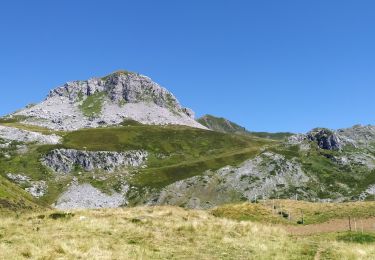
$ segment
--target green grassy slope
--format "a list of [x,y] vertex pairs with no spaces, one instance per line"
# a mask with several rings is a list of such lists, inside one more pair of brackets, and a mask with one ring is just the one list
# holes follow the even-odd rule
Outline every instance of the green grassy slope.
[[197,120],[198,122],[210,129],[214,131],[225,133],[247,133],[247,130],[243,127],[222,117],[217,117],[210,115],[205,115],[198,119]]
[[1,176],[0,177],[0,213],[18,211],[37,209],[40,208],[32,197],[20,188],[10,182]]
[[140,170],[132,181],[134,185],[141,186],[147,186],[159,188],[185,178],[200,174],[209,169],[216,169],[228,165],[236,165],[253,156],[265,145],[275,143],[271,141],[244,136],[232,135],[217,132],[198,129],[180,126],[142,126],[132,126],[111,128],[93,129],[86,129],[68,133],[64,138],[64,147],[75,149],[119,151],[138,149],[142,149],[147,150],[150,154],[147,169]]
[[286,132],[273,133],[263,132],[255,132],[246,130],[245,128],[231,121],[224,118],[217,117],[210,115],[206,115],[196,120],[200,123],[210,129],[217,132],[234,134],[249,135],[253,137],[256,137],[277,140],[283,140],[288,137],[292,135],[292,133]]
[[81,168],[68,175],[56,175],[41,164],[40,159],[44,154],[53,149],[63,148],[93,151],[123,151],[140,149],[149,151],[149,158],[147,164],[147,168],[138,170],[125,180],[141,190],[145,188],[159,189],[176,181],[202,174],[207,170],[215,170],[228,165],[237,165],[255,155],[266,145],[273,145],[275,141],[239,135],[233,135],[181,126],[156,126],[132,124],[123,124],[126,126],[106,128],[86,129],[72,132],[60,133],[64,142],[60,145],[28,145],[28,151],[18,155],[14,145],[6,151],[11,157],[0,157],[0,175],[4,176],[8,173],[21,173],[31,177],[33,181],[46,180],[48,184],[48,193],[40,201],[45,204],[51,204],[64,189],[74,176],[83,181],[88,182],[106,192],[117,188],[121,180],[115,175],[102,174],[105,180],[92,177],[97,172],[80,174]]

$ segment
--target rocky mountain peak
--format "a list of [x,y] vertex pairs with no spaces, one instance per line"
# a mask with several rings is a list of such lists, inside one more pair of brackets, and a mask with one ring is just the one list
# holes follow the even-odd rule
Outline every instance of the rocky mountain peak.
[[59,130],[72,130],[89,127],[96,127],[106,125],[114,125],[122,123],[125,120],[134,120],[143,124],[156,124],[160,125],[171,124],[184,125],[201,128],[206,128],[194,120],[195,115],[193,111],[188,108],[182,107],[174,95],[166,89],[153,81],[149,77],[136,73],[125,71],[118,71],[101,78],[97,77],[86,80],[81,80],[68,82],[50,91],[45,101],[34,106],[25,109],[15,114],[28,118],[23,122]]
[[103,93],[113,102],[125,102],[129,103],[148,102],[152,102],[159,106],[177,111],[186,112],[190,117],[194,114],[187,109],[183,109],[173,94],[153,81],[148,77],[136,73],[124,71],[118,71],[101,78],[92,78],[88,80],[68,82],[61,86],[50,91],[48,98],[52,98],[57,96],[62,97],[67,97],[71,101],[75,102],[83,100],[89,96],[99,93]]

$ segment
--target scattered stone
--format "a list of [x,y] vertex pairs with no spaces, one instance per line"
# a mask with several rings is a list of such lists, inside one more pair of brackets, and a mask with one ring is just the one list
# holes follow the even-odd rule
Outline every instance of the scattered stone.
[[18,184],[25,184],[30,183],[31,179],[29,177],[22,174],[18,174],[8,173],[6,175],[8,179],[9,179],[14,182]]
[[43,197],[46,194],[48,186],[47,185],[45,181],[33,181],[35,182],[31,182],[31,187],[25,188],[25,190],[31,194],[33,196],[37,198]]
[[56,208],[64,210],[69,209],[85,209],[108,208],[116,208],[127,204],[126,200],[122,194],[115,192],[111,195],[106,194],[95,188],[91,185],[86,183],[80,185],[74,184],[69,187],[68,190],[61,195],[53,206]]
[[48,187],[47,183],[44,181],[32,181],[31,178],[25,175],[21,174],[15,174],[9,173],[6,175],[8,179],[19,185],[28,186],[28,187],[24,189],[33,196],[37,198],[43,197],[46,194]]

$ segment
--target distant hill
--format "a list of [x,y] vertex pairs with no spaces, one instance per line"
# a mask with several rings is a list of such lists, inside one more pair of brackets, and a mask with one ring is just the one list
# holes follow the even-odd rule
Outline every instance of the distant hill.
[[217,117],[210,115],[205,115],[200,118],[196,120],[201,124],[214,131],[225,133],[239,133],[243,134],[244,133],[248,133],[248,131],[243,127],[222,117]]
[[202,125],[212,130],[223,133],[238,134],[243,134],[250,135],[258,137],[263,138],[278,140],[282,140],[294,134],[287,132],[272,133],[264,132],[254,132],[246,130],[246,128],[239,125],[227,119],[220,117],[216,117],[212,115],[205,115],[196,120]]

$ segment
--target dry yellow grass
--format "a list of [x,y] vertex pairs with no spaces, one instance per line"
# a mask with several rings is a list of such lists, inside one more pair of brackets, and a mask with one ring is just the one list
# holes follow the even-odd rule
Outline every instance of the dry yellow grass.
[[[272,223],[295,224],[303,218],[305,224],[323,223],[335,219],[348,219],[349,215],[352,218],[371,218],[375,217],[375,202],[357,202],[335,203],[315,203],[303,201],[289,200],[265,200],[258,203],[251,203],[229,204],[214,208],[211,212],[216,216],[237,220],[246,220]],[[281,212],[287,213],[289,217],[283,218]]]
[[241,222],[215,217],[205,211],[189,210],[172,207],[139,207],[137,208],[96,210],[86,211],[75,211],[73,216],[56,219],[49,218],[54,211],[25,214],[17,218],[6,216],[0,217],[0,259],[160,259],[314,259],[318,250],[320,255],[340,259],[373,259],[374,253],[374,246],[348,244],[307,238],[293,237],[280,227],[273,227],[268,225],[246,221]]

